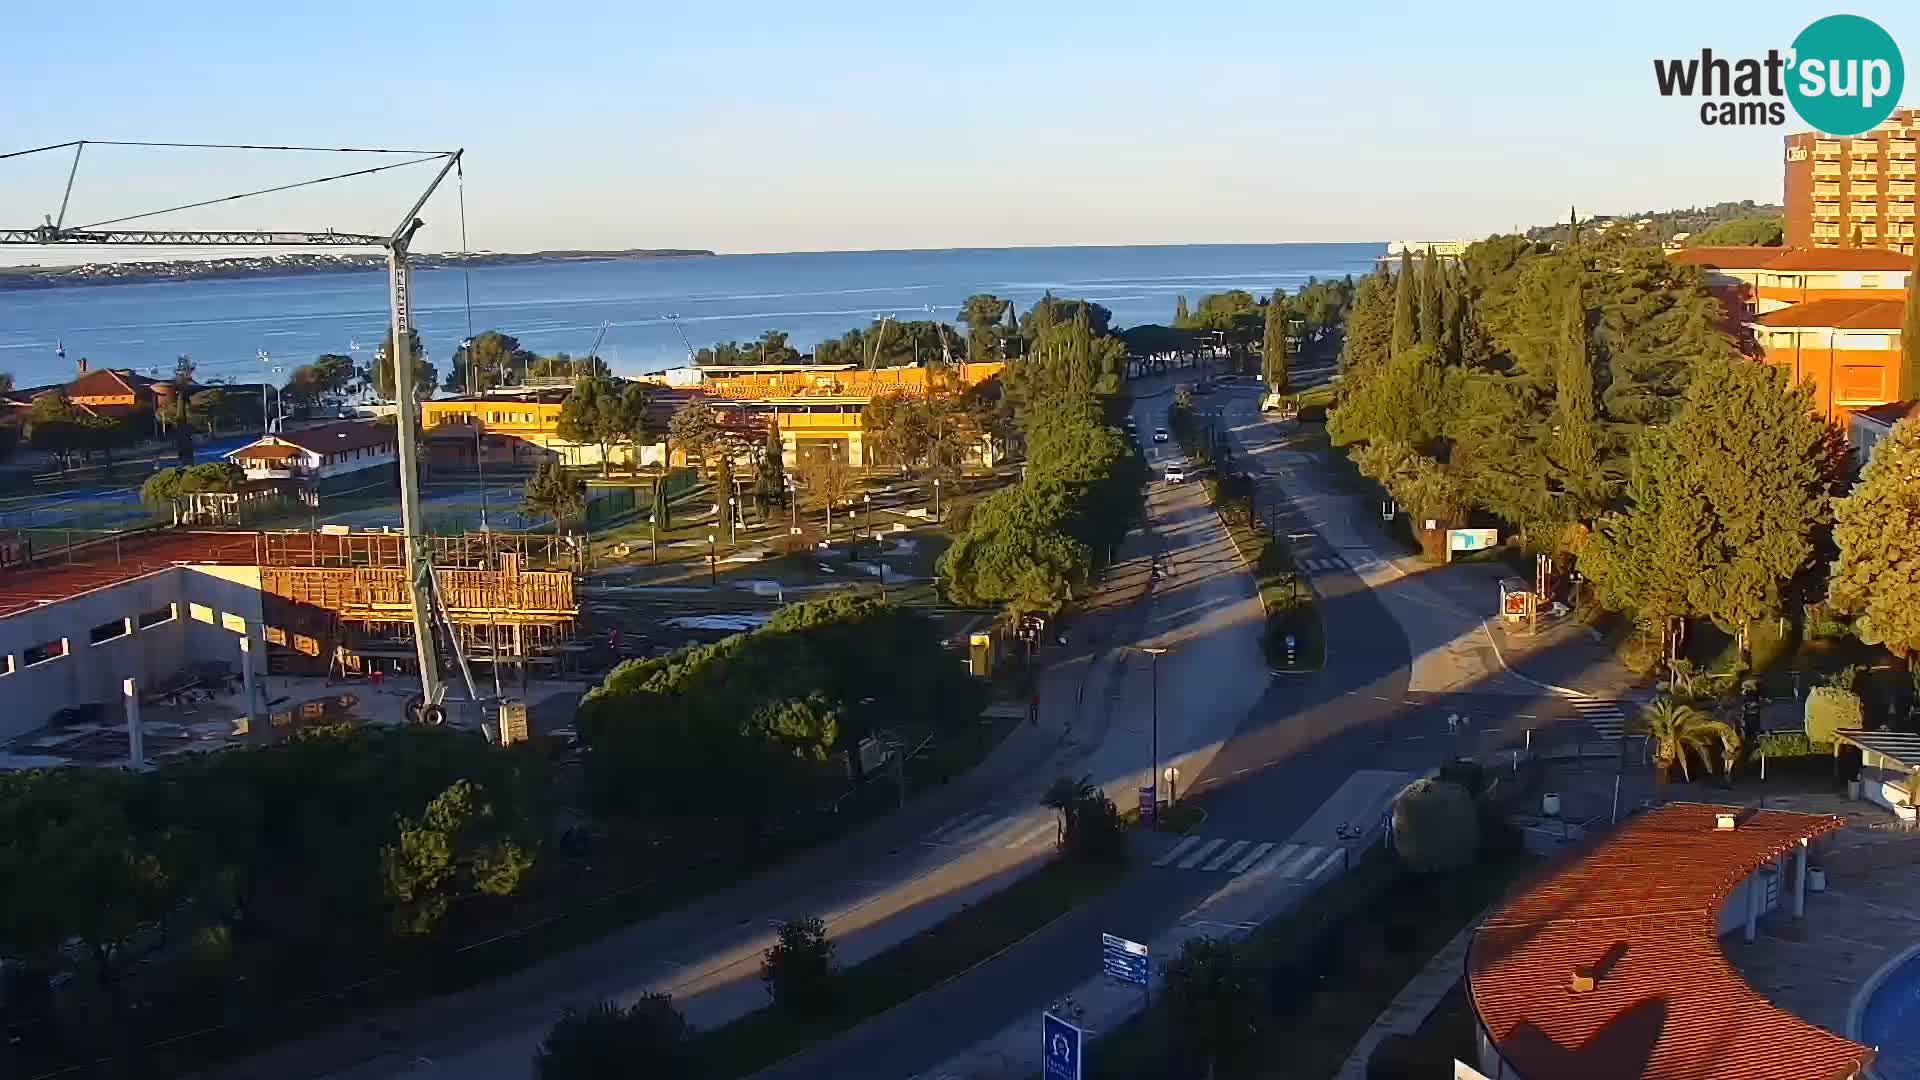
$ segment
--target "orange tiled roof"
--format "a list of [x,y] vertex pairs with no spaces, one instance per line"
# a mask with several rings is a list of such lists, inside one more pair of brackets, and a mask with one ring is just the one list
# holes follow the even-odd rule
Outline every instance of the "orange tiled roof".
[[1880,248],[1832,248],[1828,249],[1791,249],[1764,267],[1770,271],[1892,271],[1911,270],[1914,265],[1914,258]]
[[1714,246],[1710,245],[1681,249],[1670,253],[1668,257],[1672,261],[1733,270],[1766,268],[1773,261],[1779,258],[1786,249],[1775,246],[1731,245]]
[[1904,305],[1903,301],[1862,296],[1820,299],[1801,303],[1757,316],[1754,322],[1769,327],[1828,327],[1848,329],[1900,330],[1904,320]]
[[[1682,803],[1651,811],[1551,866],[1477,928],[1468,955],[1468,989],[1477,1014],[1505,1060],[1529,1080],[1597,1080],[1639,1076],[1659,1080],[1828,1080],[1851,1076],[1873,1058],[1873,1051],[1785,1012],[1754,991],[1729,964],[1716,935],[1716,913],[1731,890],[1751,872],[1807,839],[1840,828],[1838,817]],[[1595,975],[1594,989],[1577,994],[1569,986],[1577,968]],[[1732,811],[1741,816],[1736,830],[1716,831],[1715,814]]]

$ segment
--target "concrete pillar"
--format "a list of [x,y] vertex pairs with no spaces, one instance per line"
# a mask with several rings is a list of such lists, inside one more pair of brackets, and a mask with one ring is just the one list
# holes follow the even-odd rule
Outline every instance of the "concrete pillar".
[[1747,902],[1746,917],[1743,933],[1743,940],[1748,943],[1753,943],[1757,937],[1757,920],[1763,900],[1764,884],[1757,871],[1746,879]]
[[1809,839],[1802,838],[1795,850],[1792,895],[1792,914],[1795,919],[1803,919],[1805,915],[1806,890],[1809,855]]
[[259,720],[258,709],[259,697],[256,692],[256,683],[253,662],[253,651],[251,647],[251,633],[241,635],[239,640],[243,685],[249,731],[257,730]]
[[147,763],[145,758],[143,733],[136,679],[127,677],[123,682],[123,692],[129,742],[129,766],[135,770],[144,769]]

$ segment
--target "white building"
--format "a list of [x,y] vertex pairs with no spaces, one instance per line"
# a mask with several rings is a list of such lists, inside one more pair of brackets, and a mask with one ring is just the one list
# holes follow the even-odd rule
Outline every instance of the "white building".
[[330,423],[300,430],[270,434],[226,455],[226,459],[243,467],[249,480],[286,481],[315,496],[395,486],[398,480],[398,445],[395,425],[377,420],[353,420]]

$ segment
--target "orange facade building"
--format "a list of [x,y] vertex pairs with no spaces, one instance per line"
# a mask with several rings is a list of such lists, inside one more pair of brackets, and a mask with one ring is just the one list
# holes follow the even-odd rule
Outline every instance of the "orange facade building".
[[1903,254],[1913,253],[1916,233],[1916,174],[1920,159],[1920,109],[1899,108],[1875,129],[1848,138],[1806,131],[1785,136],[1785,243],[1802,248],[1879,247]]
[[1695,248],[1672,253],[1672,259],[1703,266],[1716,293],[1747,336],[1746,346],[1759,358],[1786,369],[1795,383],[1809,379],[1814,383],[1816,408],[1824,418],[1843,424],[1854,411],[1919,396],[1920,387],[1902,385],[1901,341],[1904,309],[1914,259],[1888,250],[1866,247],[1823,249],[1741,248]]

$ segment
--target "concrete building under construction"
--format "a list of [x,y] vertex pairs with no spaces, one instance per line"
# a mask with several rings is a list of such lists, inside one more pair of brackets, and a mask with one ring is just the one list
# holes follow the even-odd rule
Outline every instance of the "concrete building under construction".
[[[411,593],[399,532],[311,532],[197,532],[174,530],[114,536],[48,553],[21,549],[0,572],[0,689],[9,707],[0,711],[0,740],[45,726],[65,707],[120,701],[125,680],[134,679],[143,693],[168,694],[213,670],[360,679],[376,673],[415,674]],[[581,551],[570,537],[496,532],[434,537],[428,542],[443,615],[442,628],[477,666],[495,662],[516,676],[567,669],[578,608],[574,592]]]

